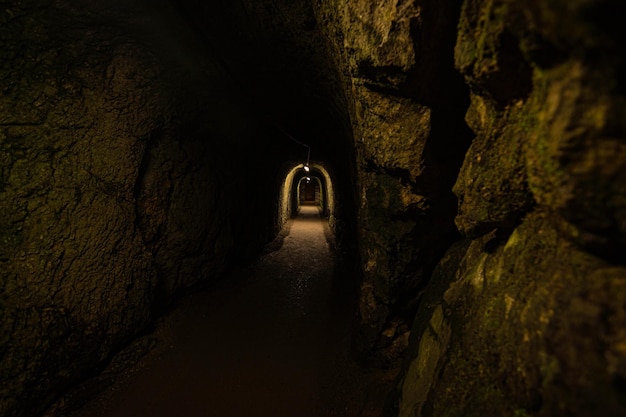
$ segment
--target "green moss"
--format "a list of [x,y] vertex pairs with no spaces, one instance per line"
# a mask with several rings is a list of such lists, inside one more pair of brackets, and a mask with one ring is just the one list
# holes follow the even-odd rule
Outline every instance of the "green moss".
[[499,50],[499,37],[504,28],[505,17],[508,12],[508,3],[497,0],[488,0],[482,3],[468,1],[464,2],[459,23],[459,32],[455,53],[456,66],[465,74],[481,74],[498,68]]
[[459,270],[450,272],[454,279],[444,296],[450,313],[448,319],[452,327],[452,341],[447,352],[448,361],[438,378],[432,381],[433,416],[526,415],[552,415],[564,412],[561,404],[567,404],[567,413],[583,417],[593,407],[604,410],[610,415],[617,415],[616,387],[607,387],[607,355],[593,340],[602,340],[605,336],[589,337],[588,332],[603,332],[596,321],[603,314],[610,314],[614,323],[626,321],[626,316],[607,312],[617,310],[610,300],[621,296],[622,289],[602,290],[620,274],[624,275],[623,267],[601,274],[605,264],[597,258],[577,250],[566,240],[560,237],[554,226],[554,216],[535,212],[528,216],[503,245],[492,247],[488,254],[482,251],[494,236],[486,236],[473,242],[459,263]]

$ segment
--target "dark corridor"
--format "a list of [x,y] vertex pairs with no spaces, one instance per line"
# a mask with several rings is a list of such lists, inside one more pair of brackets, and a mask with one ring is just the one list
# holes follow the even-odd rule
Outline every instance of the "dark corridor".
[[[246,415],[264,413],[275,417],[340,415],[376,417],[385,396],[387,417],[575,417],[626,416],[626,105],[623,0],[213,0],[0,0],[0,417],[63,417],[119,377],[127,365],[148,354],[124,384],[110,387],[108,407],[95,405],[83,415],[144,413]],[[279,232],[300,209],[288,235]],[[299,185],[307,175],[320,190]]]
[[226,281],[211,290],[194,294],[182,300],[170,314],[161,320],[155,333],[147,337],[155,341],[154,349],[139,364],[120,375],[112,386],[72,417],[177,417],[334,417],[379,416],[392,378],[383,371],[364,372],[350,354],[353,306],[347,301],[355,297],[346,293],[345,282],[331,249],[334,245],[327,221],[321,218],[319,206],[301,206],[299,215],[289,222],[277,242],[271,245],[275,250],[265,255],[248,267],[235,269]]
[[319,184],[315,181],[305,180],[301,181],[300,188],[300,204],[307,204],[320,205],[320,188]]

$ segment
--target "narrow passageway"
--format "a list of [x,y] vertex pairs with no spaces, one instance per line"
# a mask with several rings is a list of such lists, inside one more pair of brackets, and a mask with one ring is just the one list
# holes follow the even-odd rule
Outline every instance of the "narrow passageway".
[[156,333],[157,346],[124,381],[116,384],[97,400],[89,404],[79,413],[78,417],[170,417],[174,416],[199,417],[297,417],[377,415],[383,399],[368,391],[377,391],[376,387],[365,387],[371,378],[356,365],[349,354],[352,309],[346,299],[339,303],[336,280],[350,278],[334,276],[334,260],[328,240],[330,236],[327,221],[320,218],[318,206],[301,206],[298,217],[287,224],[288,231],[280,248],[264,256],[252,265],[238,270],[219,287],[187,297],[161,323]]

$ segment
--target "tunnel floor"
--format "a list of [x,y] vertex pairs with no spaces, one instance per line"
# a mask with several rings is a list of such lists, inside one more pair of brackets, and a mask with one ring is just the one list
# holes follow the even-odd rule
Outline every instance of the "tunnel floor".
[[346,285],[336,285],[351,278],[341,274],[335,263],[327,221],[319,217],[319,209],[314,206],[302,206],[297,218],[290,221],[282,238],[280,248],[265,255],[251,265],[236,270],[218,286],[186,297],[160,322],[154,334],[148,336],[156,345],[140,362],[123,372],[111,386],[76,413],[74,417],[163,417],[167,416],[208,417],[257,417],[380,416],[386,393],[390,388],[394,375],[388,371],[362,369],[352,358],[350,347],[354,297],[346,293]]

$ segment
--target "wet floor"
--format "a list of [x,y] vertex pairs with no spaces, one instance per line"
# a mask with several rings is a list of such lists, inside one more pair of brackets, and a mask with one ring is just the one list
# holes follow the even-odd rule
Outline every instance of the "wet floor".
[[340,281],[352,278],[338,275],[331,249],[327,222],[319,217],[319,209],[314,206],[303,206],[297,218],[292,221],[279,249],[265,255],[252,265],[235,271],[218,287],[186,297],[160,324],[155,335],[157,347],[121,380],[83,408],[75,417],[285,417],[380,416],[385,390],[389,388],[390,377],[378,371],[360,369],[349,353],[353,311],[353,304]]

